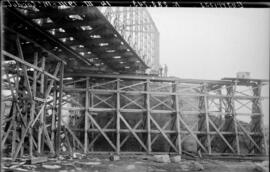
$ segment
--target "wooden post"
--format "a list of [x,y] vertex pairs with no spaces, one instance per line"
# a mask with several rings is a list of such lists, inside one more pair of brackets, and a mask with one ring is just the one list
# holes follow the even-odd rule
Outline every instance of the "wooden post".
[[[0,138],[2,139],[2,117],[4,113],[2,113],[3,108],[2,93],[2,74],[3,76],[2,67],[2,62],[4,59],[2,54],[1,52],[0,59],[1,57],[0,62],[0,67],[1,65],[0,74],[0,83],[1,81],[0,89],[1,93],[0,100],[0,126],[1,124],[0,133]],[[2,169],[2,141],[0,143],[0,169]],[[0,9],[0,23],[3,23],[3,7],[1,4]],[[1,35],[0,41],[0,45],[3,45],[3,39]]]
[[117,91],[116,95],[117,93],[116,98],[116,136],[117,134],[116,141],[116,153],[119,154],[120,154],[120,80],[118,77],[117,82]]
[[234,124],[235,136],[236,142],[237,154],[240,155],[240,147],[239,143],[238,130],[237,125],[238,127],[236,120],[237,120],[236,118],[235,105],[235,101],[234,99],[235,93],[237,86],[237,81],[234,81],[234,84],[231,95],[232,95],[231,101],[232,107],[232,112]]
[[14,102],[13,110],[12,123],[13,127],[12,140],[12,149],[11,153],[13,158],[15,157],[15,153],[17,144],[16,142],[17,136],[17,128],[16,115],[17,111],[16,106],[15,104],[18,102]]
[[176,80],[174,83],[173,92],[175,93],[174,100],[175,107],[176,113],[176,120],[175,122],[176,126],[177,138],[176,143],[178,150],[178,154],[182,155],[180,154],[182,154],[181,141],[181,136],[180,129],[181,131],[180,124],[180,119],[179,121],[180,116],[179,105],[179,101],[177,91],[178,82]]
[[260,99],[261,94],[261,90],[262,86],[261,82],[259,82],[252,86],[253,94],[253,96],[258,97],[252,101],[252,113],[260,114],[258,115],[253,116],[251,121],[253,128],[251,128],[251,132],[258,132],[262,134],[262,136],[256,136],[252,137],[256,143],[257,143],[260,148],[261,149],[253,152],[258,153],[263,153],[262,146],[263,144],[264,146],[264,154],[268,155],[268,147],[267,142],[265,138],[265,130],[263,122],[263,117],[264,115],[262,110],[261,97]]
[[205,82],[203,86],[204,102],[204,107],[205,115],[206,121],[205,119],[206,124],[206,128],[207,142],[208,152],[210,155],[212,151],[211,150],[211,142],[210,138],[209,123],[209,118],[208,105],[207,90],[207,86]]
[[86,86],[85,101],[85,126],[84,131],[85,129],[84,134],[84,153],[87,153],[88,151],[88,131],[89,127],[88,125],[89,105],[89,77],[87,77],[86,80]]
[[[41,124],[39,127],[38,136],[38,153],[41,153],[42,141],[42,135],[43,127],[44,115],[44,111],[42,111],[40,116],[40,120]],[[41,73],[40,84],[40,92],[43,96],[44,94],[44,75],[45,74]],[[42,67],[42,70],[45,70],[45,57],[43,56],[41,60],[42,65],[41,69]]]
[[[90,104],[91,108],[93,108],[94,102],[94,98],[93,93],[91,90],[90,97]],[[93,139],[95,135],[95,132],[92,131],[91,134],[91,139]],[[88,125],[90,125],[93,130],[95,126],[94,125],[90,120],[90,124]],[[91,152],[95,151],[94,150],[94,143],[91,147]],[[92,89],[93,89],[92,85],[91,88]]]
[[146,153],[150,154],[152,152],[151,145],[152,145],[151,138],[151,121],[150,117],[151,113],[150,100],[150,85],[149,87],[150,83],[150,81],[151,80],[147,79],[146,86],[146,93],[147,91],[146,98],[146,105],[147,115],[146,113],[147,117],[146,119],[147,121],[147,150],[148,152]]
[[[34,120],[35,108],[35,101],[34,99],[36,95],[37,83],[36,85],[37,79],[37,72],[38,71],[34,70],[33,75],[33,80],[32,89],[33,87],[32,94],[33,94],[31,106],[30,117],[30,121],[33,121]],[[33,158],[33,131],[32,126],[29,130],[29,135],[30,133],[29,140],[29,150],[30,158]],[[38,52],[35,52],[34,57],[34,65],[37,66],[38,62]]]
[[[51,129],[52,131],[51,136],[51,140],[54,145],[53,145],[55,149],[55,137],[56,121],[56,117],[57,101],[57,89],[54,89],[53,94],[53,102],[52,117],[52,124]],[[56,83],[54,83],[55,87],[53,88],[57,88]]]
[[56,144],[56,155],[59,156],[60,151],[61,137],[60,139],[61,125],[61,120],[62,104],[62,99],[63,89],[63,85],[64,69],[64,64],[62,61],[61,63],[60,78],[59,89],[58,106],[58,112],[57,116],[58,115],[57,127]]

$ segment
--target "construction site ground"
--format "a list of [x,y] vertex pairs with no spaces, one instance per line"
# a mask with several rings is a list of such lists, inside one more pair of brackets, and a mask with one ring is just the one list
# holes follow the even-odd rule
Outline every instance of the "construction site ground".
[[189,172],[197,171],[208,172],[258,172],[262,171],[264,172],[269,171],[268,161],[264,161],[267,167],[261,168],[262,161],[252,161],[228,160],[198,159],[194,160],[182,158],[180,162],[175,163],[175,162],[166,163],[156,162],[153,158],[153,156],[120,156],[120,160],[114,160],[110,159],[110,155],[102,155],[96,156],[92,156],[82,157],[78,156],[74,158],[69,156],[60,156],[60,158],[49,158],[46,162],[34,164],[28,164],[26,159],[21,159],[20,161],[12,162],[11,163],[11,159],[4,158],[2,164],[2,170],[6,172],[17,171],[23,171],[44,172],[48,171],[53,172],[180,172],[184,171]]

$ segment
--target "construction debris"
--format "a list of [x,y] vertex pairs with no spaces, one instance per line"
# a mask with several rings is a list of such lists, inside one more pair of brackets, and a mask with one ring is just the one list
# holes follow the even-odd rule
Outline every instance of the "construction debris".
[[42,167],[48,169],[60,169],[61,167],[62,166],[56,165],[43,164]]
[[117,155],[111,155],[110,158],[111,161],[116,161],[120,160],[120,157]]
[[48,161],[48,157],[35,157],[31,158],[29,161],[28,159],[26,163],[29,164],[34,164],[43,163]]
[[86,157],[86,155],[76,152],[73,153],[73,158],[82,159]]

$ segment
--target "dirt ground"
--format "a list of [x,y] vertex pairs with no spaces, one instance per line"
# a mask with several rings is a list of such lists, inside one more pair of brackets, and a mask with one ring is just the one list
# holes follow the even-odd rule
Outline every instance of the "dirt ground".
[[[8,159],[4,160],[2,167],[2,171],[9,172],[25,171],[40,172],[44,172],[48,171],[53,172],[183,172],[191,172],[195,171],[210,172],[258,172],[255,168],[256,164],[255,162],[247,161],[231,161],[209,160],[188,160],[182,159],[181,162],[175,163],[164,163],[156,162],[144,156],[128,157],[120,157],[120,160],[112,161],[108,158],[110,156],[92,156],[94,157],[76,158],[62,158],[61,160],[54,158],[49,158],[47,162],[42,163],[33,165],[27,165],[24,161],[13,163]],[[195,162],[204,168],[199,168],[189,165]]]

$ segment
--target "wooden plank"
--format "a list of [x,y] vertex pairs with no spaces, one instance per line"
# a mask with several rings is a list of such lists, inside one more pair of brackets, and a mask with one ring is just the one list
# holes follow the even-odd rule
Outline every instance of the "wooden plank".
[[144,82],[141,82],[130,85],[123,87],[120,88],[120,90],[123,90],[127,88],[133,87],[139,85],[145,84],[146,82],[147,81],[142,81]]
[[45,127],[44,125],[43,132],[47,142],[47,144],[49,148],[51,153],[54,154],[55,154],[55,152],[54,148],[53,143],[50,138],[48,133],[46,125]]
[[179,119],[184,126],[193,137],[200,146],[205,152],[208,152],[206,149],[201,143],[198,139],[196,135],[194,133],[188,126],[182,118],[180,117]]
[[[146,113],[147,117],[146,115],[147,125],[146,123],[147,129],[147,152],[149,155],[152,151],[152,146],[151,142],[152,144],[151,137],[151,121],[150,117],[151,113],[150,95],[148,92],[146,95],[146,108],[147,112]],[[146,88],[145,92],[146,90],[146,92],[150,91],[150,80],[148,79],[145,86]]]
[[[209,115],[208,110],[209,112],[208,108],[209,104],[208,106],[208,98],[206,94],[203,98],[204,104],[204,109],[206,113],[205,114],[206,130],[207,140],[207,144],[208,152],[211,156],[212,151],[211,148],[211,141],[209,131],[210,133],[209,124]],[[207,93],[207,86],[205,82],[203,85],[203,93]]]
[[[87,89],[85,95],[85,109],[86,107],[85,112],[85,125],[84,130],[85,128],[84,135],[84,153],[87,153],[88,151],[88,131],[87,131],[89,127],[88,124],[88,119],[89,111],[88,113],[89,107],[89,90]],[[89,77],[87,77],[86,80],[86,88],[90,88],[89,87]]]
[[104,103],[110,107],[111,108],[113,108],[113,106],[109,103],[106,101],[112,98],[113,96],[108,97],[105,99],[103,99],[98,96],[94,94],[93,95],[94,97],[100,100],[101,101],[97,103],[92,106],[95,107],[102,103]]
[[262,151],[261,150],[260,148],[254,140],[246,130],[240,123],[240,121],[239,123],[236,119],[236,123],[241,129],[244,133],[249,139],[258,150],[258,151]]
[[41,48],[43,51],[47,53],[54,58],[65,63],[66,65],[67,63],[65,61],[56,55],[51,52],[53,51],[48,50],[39,44],[35,41],[23,35],[18,32],[17,32],[14,30],[8,27],[4,26],[4,29],[9,30],[9,31],[14,33],[20,37],[20,38],[24,38],[23,39],[28,41],[32,43],[37,47]]
[[136,102],[137,101],[143,97],[138,97],[134,100],[133,100],[125,95],[123,94],[120,95],[125,98],[129,101],[131,101],[129,103],[121,107],[122,109],[123,107],[123,109],[131,104],[135,105],[141,109],[143,109],[145,108]]
[[48,161],[48,157],[44,156],[40,157],[42,156],[38,157],[31,157],[30,160],[30,164],[36,164],[43,163]]
[[153,118],[150,114],[150,118],[153,123],[158,129],[165,139],[176,152],[177,152],[177,147],[176,149],[175,145],[173,145],[173,144],[168,137],[164,132]]
[[175,110],[167,104],[165,102],[169,100],[169,98],[166,98],[166,99],[162,101],[154,96],[150,96],[153,98],[159,102],[159,103],[151,107],[151,110],[155,109],[157,107],[162,104],[168,108],[169,109],[173,111]]
[[17,124],[15,120],[17,119],[15,119],[16,115],[16,108],[14,105],[13,109],[14,107],[13,111],[12,124],[13,128],[12,137],[12,148],[11,153],[12,157],[14,157],[16,149],[17,143],[16,145],[17,131]]
[[[128,134],[128,135],[123,139],[121,143],[121,148],[125,143],[125,142],[133,135],[129,133]],[[141,120],[137,122],[133,129],[135,132],[137,128],[142,124],[143,120],[142,118]]]
[[[181,131],[179,116],[180,116],[179,105],[179,100],[177,95],[174,96],[174,101],[176,113],[176,118],[175,123],[176,123],[177,139],[176,144],[178,149],[178,153],[181,154],[182,154],[181,141],[181,136],[180,129]],[[176,92],[177,92],[177,82],[175,82],[173,86],[174,86],[173,91]]]
[[[92,139],[90,145],[89,143],[89,148],[92,148],[93,147],[95,142],[102,134],[100,132],[94,137],[96,138]],[[104,127],[103,130],[106,131],[106,129],[110,126],[108,125],[112,125],[111,124],[114,120],[113,116]],[[87,130],[90,131],[91,131],[91,129]],[[98,129],[97,131],[99,131]]]
[[232,98],[231,97],[232,110],[233,116],[234,126],[235,134],[236,144],[237,150],[237,154],[240,155],[240,147],[238,133],[237,122],[235,110],[235,101],[234,103],[235,97],[235,91],[237,86],[237,82],[234,82],[234,84],[231,90],[232,90],[231,94]]
[[118,79],[114,80],[102,83],[97,83],[93,85],[92,84],[92,89],[96,87],[98,87],[110,84],[115,83],[118,81],[116,80]]
[[[163,131],[166,132],[165,130],[169,125],[172,120],[173,119],[170,119],[167,121],[166,122],[162,127]],[[154,142],[159,138],[159,135],[157,135],[152,139],[151,144],[151,145],[155,143]],[[160,133],[159,130],[151,130],[151,133]],[[177,134],[177,131],[176,132]]]
[[120,91],[119,93],[120,89],[120,80],[121,79],[117,78],[117,86],[116,101],[116,153],[119,154],[120,154],[120,148],[121,150],[120,143],[121,145],[120,140],[120,114],[121,116],[120,111]]
[[[29,141],[29,153],[31,159],[33,156],[33,130],[34,129],[30,128],[29,133],[30,134]],[[37,96],[36,95],[37,83],[37,73],[34,69],[33,76],[33,82],[32,86],[33,90],[33,97]],[[33,121],[34,120],[35,108],[35,102],[33,99],[31,103],[30,117],[30,121]],[[37,66],[38,60],[38,54],[39,53],[35,52],[34,57],[34,65]]]
[[[52,129],[51,135],[51,139],[54,144],[54,148],[55,146],[55,137],[56,121],[56,117],[57,101],[57,90],[54,90],[53,93],[53,100],[52,115],[52,120],[51,131]],[[56,87],[56,84],[55,85]]]
[[[75,140],[81,148],[82,149],[84,149],[84,146],[83,145],[77,137],[72,131],[69,127],[65,122],[65,120],[64,122],[62,118],[61,120],[65,127],[72,136],[73,140],[74,138]],[[60,152],[60,150],[58,150],[58,155]],[[59,142],[60,143],[61,139]],[[59,146],[60,149],[60,144]]]
[[226,144],[231,150],[234,154],[235,152],[235,151],[225,138],[221,132],[220,133],[219,128],[218,130],[216,126],[210,118],[209,117],[209,120],[210,124],[211,124],[218,134]]
[[124,123],[132,134],[137,140],[143,148],[147,151],[147,148],[142,141],[130,126],[128,123],[120,113],[120,118]]
[[108,137],[106,134],[107,133],[104,133],[103,129],[100,128],[102,127],[100,127],[92,116],[93,115],[88,115],[88,116],[92,122],[97,128],[99,131],[111,146],[112,148],[116,150],[117,148],[116,147]]
[[51,74],[45,71],[40,68],[29,63],[9,53],[4,50],[2,51],[3,55],[8,56],[8,57],[14,59],[12,60],[16,60],[16,62],[18,62],[24,65],[39,71],[40,72],[44,73],[45,75],[55,80],[59,81],[59,79],[55,77]]
[[[40,114],[40,123],[38,131],[38,153],[41,153],[42,145],[43,130],[44,126],[44,113],[46,105],[44,101],[43,107],[44,105],[44,107]],[[41,73],[40,80],[40,92],[42,96],[44,96],[45,99],[47,97],[45,96],[44,95],[44,83],[45,85],[44,79],[45,77],[43,73]],[[42,56],[41,61],[41,66],[42,70],[45,70],[45,66],[46,60],[44,56]]]
[[[31,97],[32,97],[32,93],[31,86],[29,80],[28,74],[27,73],[27,69],[25,65],[22,65],[24,77],[26,81],[27,87],[27,91],[29,92],[30,96]],[[17,48],[19,55],[19,56],[24,62],[24,58],[22,49],[21,44],[18,36],[16,39],[16,42]]]
[[61,128],[62,114],[62,102],[63,90],[63,86],[64,70],[64,65],[65,64],[61,63],[60,76],[59,90],[58,105],[58,115],[57,113],[58,119],[57,127],[56,144],[56,155],[59,156],[60,150],[60,146],[61,142],[60,137]]

